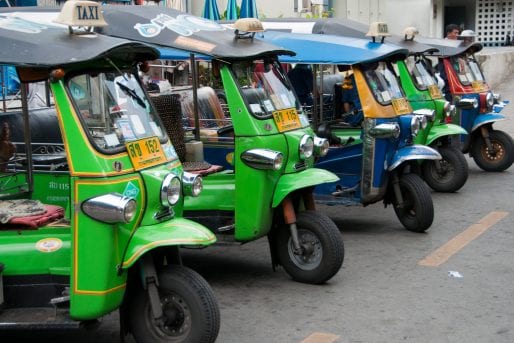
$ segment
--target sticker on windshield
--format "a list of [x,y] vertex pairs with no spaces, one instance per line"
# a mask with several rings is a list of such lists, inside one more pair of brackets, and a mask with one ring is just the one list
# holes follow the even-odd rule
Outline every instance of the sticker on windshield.
[[160,137],[162,137],[162,131],[161,129],[155,122],[151,121],[150,124],[150,126],[154,134]]
[[138,115],[130,115],[129,117],[133,128],[137,136],[138,135],[144,135],[145,133],[145,129],[143,124],[141,120]]
[[255,104],[250,104],[250,108],[253,113],[255,114],[259,114],[263,113],[262,109],[260,105],[260,104],[256,103],[258,104],[253,103]]
[[112,134],[108,134],[104,136],[104,140],[107,146],[111,147],[116,146],[118,146],[120,142],[116,134],[114,133]]
[[288,108],[293,106],[290,101],[287,95],[286,94],[282,94],[280,95],[285,108]]
[[117,120],[116,124],[119,128],[125,140],[132,140],[136,138],[129,121],[124,119],[119,119],[121,120]]
[[381,95],[384,102],[389,102],[391,99],[391,95],[390,97],[389,91],[384,91],[380,93],[382,94]]
[[264,100],[263,103],[267,111],[270,112],[274,111],[274,107],[271,101],[269,100]]

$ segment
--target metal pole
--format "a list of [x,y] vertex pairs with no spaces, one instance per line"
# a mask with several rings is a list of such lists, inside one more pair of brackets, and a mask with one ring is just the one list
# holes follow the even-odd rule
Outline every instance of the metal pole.
[[2,88],[2,92],[1,90],[2,96],[2,107],[4,112],[6,112],[6,88],[4,82],[4,71],[6,67],[4,66],[3,65],[0,69],[0,84]]
[[25,154],[27,161],[27,175],[28,191],[31,193],[33,190],[32,164],[33,166],[32,156],[31,135],[29,119],[28,106],[27,98],[28,92],[27,93],[28,84],[24,83],[20,83],[21,97],[22,112],[24,124],[24,132],[25,150]]
[[312,122],[313,128],[316,132],[318,128],[318,109],[317,82],[317,77],[318,67],[317,65],[313,65],[312,70],[313,68],[313,101],[312,118]]
[[199,122],[198,101],[198,96],[197,91],[198,87],[197,68],[196,63],[195,56],[192,52],[190,55],[191,72],[192,76],[193,96],[193,105],[195,124],[195,128],[194,132],[195,136],[195,140],[199,141],[200,139],[200,126]]

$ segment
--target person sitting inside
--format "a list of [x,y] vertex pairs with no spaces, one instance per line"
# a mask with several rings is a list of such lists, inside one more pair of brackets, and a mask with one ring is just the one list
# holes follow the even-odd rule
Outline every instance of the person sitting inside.
[[346,76],[342,85],[343,91],[342,95],[343,109],[344,114],[343,115],[344,121],[353,126],[359,126],[363,119],[363,115],[360,101],[354,76],[353,74]]
[[289,71],[287,75],[298,97],[301,104],[305,106],[313,106],[313,97],[312,93],[313,89],[313,74],[309,64],[296,64],[294,68]]

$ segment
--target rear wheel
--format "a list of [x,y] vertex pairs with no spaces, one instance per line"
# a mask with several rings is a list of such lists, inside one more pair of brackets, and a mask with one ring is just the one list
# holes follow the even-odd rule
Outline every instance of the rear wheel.
[[209,285],[201,276],[191,269],[181,266],[174,265],[166,267],[159,275],[159,298],[163,313],[163,323],[159,325],[153,316],[147,291],[141,288],[131,301],[129,311],[129,320],[130,328],[136,341],[140,343],[194,343],[199,342],[210,343],[215,341],[219,331],[220,317],[218,306],[212,290]]
[[328,280],[338,272],[343,262],[344,256],[344,246],[339,230],[330,218],[322,214],[315,211],[305,211],[297,214],[297,220],[296,222],[300,244],[302,248],[301,253],[295,251],[293,245],[289,228],[285,227],[278,228],[276,246],[279,259],[286,272],[296,281],[312,284],[319,284]]
[[489,133],[492,149],[488,149],[484,138],[480,135],[476,135],[473,140],[470,152],[476,164],[485,171],[500,172],[509,168],[514,161],[514,143],[511,137],[503,131],[490,130]]
[[434,213],[433,203],[429,189],[418,175],[412,174],[405,174],[400,176],[399,184],[403,200],[403,205],[401,208],[396,198],[394,199],[393,204],[395,212],[400,221],[407,230],[418,232],[425,232],[431,225],[433,221]]
[[427,160],[423,162],[422,167],[423,178],[428,185],[437,192],[454,192],[460,189],[465,183],[468,177],[468,164],[462,152],[454,147],[450,146],[446,146],[444,147],[440,147],[438,150],[442,157],[442,160]]

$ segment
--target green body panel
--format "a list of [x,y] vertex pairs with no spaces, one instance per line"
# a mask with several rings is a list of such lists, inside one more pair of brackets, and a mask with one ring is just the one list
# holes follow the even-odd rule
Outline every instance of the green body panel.
[[177,218],[171,221],[168,221],[153,225],[139,227],[132,237],[129,243],[122,266],[124,268],[129,268],[145,253],[157,247],[166,246],[188,245],[205,246],[213,243],[217,240],[213,233],[198,223],[182,218]]
[[433,126],[430,131],[426,140],[426,145],[430,145],[435,142],[440,138],[450,135],[456,135],[467,134],[466,130],[461,127],[461,126],[453,124],[439,124]]
[[71,246],[70,240],[70,231],[69,227],[58,228],[41,228],[37,230],[0,230],[0,261],[6,266],[3,274],[8,276],[15,275],[39,275],[50,274],[65,275],[69,274]]
[[235,211],[235,173],[231,170],[221,172],[209,175],[203,177],[203,187],[201,195],[198,197],[186,197],[184,205],[186,209],[193,211],[206,210]]
[[[96,318],[109,312],[119,306],[121,298],[120,291],[125,288],[126,274],[117,275],[117,268],[121,265],[123,254],[133,232],[141,219],[146,202],[143,181],[139,173],[127,176],[100,178],[82,178],[72,177],[72,199],[76,206],[74,214],[71,218],[72,230],[72,245],[73,249],[72,262],[70,315],[76,319],[87,319]],[[135,218],[129,224],[110,224],[100,222],[84,214],[79,207],[84,201],[94,197],[110,193],[125,194],[127,189],[131,189],[131,196],[138,204]],[[101,307],[93,307],[94,303]]]
[[339,177],[332,173],[323,169],[311,168],[294,174],[288,174],[281,176],[281,177],[277,185],[277,190],[274,195],[272,205],[273,208],[279,205],[287,195],[295,190],[313,186],[324,183],[335,182],[339,180]]
[[71,202],[70,193],[70,176],[66,173],[61,174],[47,173],[33,173],[34,179],[34,190],[31,198],[40,200],[43,203],[59,206],[65,209],[65,217],[70,218],[71,211],[70,206]]
[[424,129],[420,129],[418,134],[414,140],[414,144],[430,145],[440,138],[446,136],[458,134],[466,134],[466,131],[459,126],[451,124],[449,125],[445,123],[445,115],[444,113],[445,99],[432,99],[428,90],[419,90],[415,85],[411,77],[404,61],[399,61],[397,64],[400,75],[401,84],[413,109],[413,110],[424,109],[428,109],[435,110],[435,121],[427,123],[427,127]]

